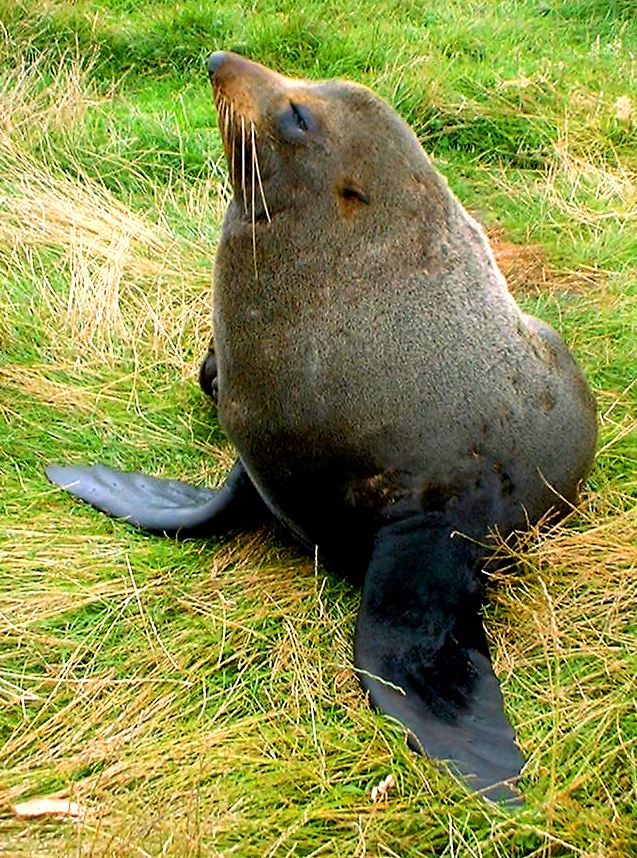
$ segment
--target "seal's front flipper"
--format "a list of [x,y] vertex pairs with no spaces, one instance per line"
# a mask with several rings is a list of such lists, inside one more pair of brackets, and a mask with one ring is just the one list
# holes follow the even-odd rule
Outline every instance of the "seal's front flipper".
[[177,480],[162,479],[131,472],[126,472],[103,465],[85,466],[63,465],[49,465],[46,469],[47,476],[51,482],[109,515],[123,519],[146,531],[184,538],[219,536],[231,530],[251,526],[267,519],[270,514],[239,459],[230,471],[222,487],[217,491],[199,488]]
[[202,391],[212,399],[214,403],[218,402],[219,387],[218,386],[218,368],[215,350],[213,341],[209,344],[208,351],[200,365],[199,376],[199,384]]
[[505,714],[498,681],[492,669],[479,612],[480,596],[476,573],[480,553],[475,544],[455,533],[443,513],[419,511],[384,525],[378,532],[364,584],[355,642],[355,660],[362,684],[374,706],[397,719],[409,732],[409,746],[438,760],[443,760],[473,788],[493,800],[519,800],[519,795],[508,783],[517,777],[524,764]]

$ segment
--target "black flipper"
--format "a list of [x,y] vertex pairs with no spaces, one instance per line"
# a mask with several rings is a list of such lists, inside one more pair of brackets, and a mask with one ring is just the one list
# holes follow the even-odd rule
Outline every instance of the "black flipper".
[[270,517],[270,513],[239,459],[230,471],[220,490],[210,490],[196,487],[177,480],[161,479],[132,472],[126,472],[103,465],[84,466],[64,465],[49,465],[46,469],[48,480],[111,516],[124,519],[145,531],[183,538],[203,538],[222,535],[232,530],[252,526]]
[[515,741],[514,733],[506,718],[499,684],[491,666],[483,627],[479,614],[481,589],[476,575],[481,549],[457,533],[444,513],[418,511],[390,521],[379,529],[364,584],[355,642],[355,660],[362,684],[374,706],[397,719],[409,732],[409,746],[437,760],[443,760],[473,788],[493,800],[519,800],[519,794],[503,781],[515,781],[524,763]]

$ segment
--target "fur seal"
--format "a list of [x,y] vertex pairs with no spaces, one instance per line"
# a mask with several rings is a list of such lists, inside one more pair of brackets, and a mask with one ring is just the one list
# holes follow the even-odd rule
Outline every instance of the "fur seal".
[[597,434],[594,402],[582,372],[555,331],[521,311],[508,291],[482,230],[461,205],[426,156],[415,135],[391,107],[365,87],[350,82],[293,80],[229,52],[213,53],[208,64],[234,195],[226,213],[215,265],[214,346],[201,367],[201,387],[218,396],[219,418],[240,457],[219,492],[100,467],[49,466],[49,479],[97,507],[147,530],[187,536],[218,535],[274,514],[308,546],[317,545],[326,564],[363,584],[355,638],[355,664],[372,704],[402,722],[413,748],[441,761],[491,799],[512,799],[523,761],[505,713],[479,613],[483,590],[481,563],[494,528],[504,536],[576,501],[578,486],[591,467]]

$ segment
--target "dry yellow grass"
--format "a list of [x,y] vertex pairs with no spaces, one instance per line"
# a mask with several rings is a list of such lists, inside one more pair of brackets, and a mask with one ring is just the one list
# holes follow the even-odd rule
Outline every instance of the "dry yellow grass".
[[[73,164],[72,128],[98,100],[89,81],[90,62],[64,58],[47,85],[38,65],[19,64],[14,74],[6,76],[0,89],[0,170],[2,174],[2,216],[0,220],[1,265],[10,279],[38,284],[38,314],[52,317],[48,349],[62,361],[72,353],[78,362],[100,361],[112,366],[124,348],[138,361],[137,343],[143,341],[153,358],[182,369],[185,339],[202,351],[209,336],[211,271],[206,248],[178,235],[164,222],[137,213],[92,178],[76,162],[72,175],[56,168],[55,155],[46,153],[50,131],[68,135],[67,156]],[[221,204],[219,183],[209,180],[192,189],[184,205],[192,219],[219,218]],[[51,280],[53,272],[64,272],[68,288],[62,291]],[[7,313],[0,322],[0,337],[7,337]],[[171,200],[171,190],[163,191],[164,205]],[[45,158],[31,154],[37,148],[45,150]]]
[[[7,266],[15,278],[42,279],[39,299],[56,324],[63,320],[63,327],[54,332],[65,341],[59,357],[75,353],[81,361],[99,360],[113,365],[116,353],[124,347],[136,355],[136,343],[143,339],[153,357],[181,366],[183,359],[182,339],[187,336],[200,343],[201,351],[208,333],[199,329],[209,317],[210,269],[202,264],[201,249],[125,207],[115,197],[84,174],[70,180],[25,156],[12,139],[0,136],[0,159],[6,196],[0,235]],[[62,294],[50,283],[42,257],[42,250],[55,250],[59,264],[67,275],[68,292]],[[55,349],[56,338],[51,331],[50,348]]]
[[[229,544],[208,562],[203,547],[163,544],[156,557],[125,530],[94,535],[90,522],[78,521],[63,536],[48,512],[42,521],[9,532],[0,563],[26,582],[3,607],[1,651],[30,650],[32,669],[2,672],[2,691],[8,704],[29,708],[2,750],[10,781],[4,800],[15,801],[38,790],[53,774],[57,795],[80,801],[90,811],[81,828],[87,854],[131,854],[143,842],[142,852],[180,855],[186,841],[226,844],[204,854],[226,854],[236,826],[249,838],[257,822],[255,806],[271,807],[260,823],[265,842],[294,839],[294,829],[319,819],[337,827],[327,841],[337,854],[351,854],[336,845],[349,824],[359,819],[359,842],[379,845],[416,813],[425,825],[445,814],[457,848],[462,845],[460,807],[488,826],[475,840],[475,855],[496,854],[488,844],[531,830],[546,844],[573,841],[573,855],[626,855],[630,838],[620,807],[635,798],[636,737],[631,731],[635,700],[634,619],[637,602],[637,518],[632,511],[586,525],[580,531],[565,526],[535,537],[517,557],[521,571],[500,578],[487,620],[508,705],[527,754],[531,793],[541,810],[511,816],[476,806],[459,792],[449,796],[444,777],[405,751],[399,734],[369,712],[348,669],[355,600],[334,601],[310,564],[273,550],[271,538],[262,533]],[[100,617],[81,639],[50,630],[56,619],[79,615],[90,605],[102,605]],[[382,813],[365,796],[377,773],[396,772],[399,790]],[[577,847],[583,827],[618,848],[590,852]],[[171,567],[182,565],[184,552],[200,571],[187,587]],[[328,796],[344,784],[354,788],[355,801],[334,808]],[[177,624],[156,607],[162,601],[179,608],[182,620]],[[129,646],[113,646],[113,639],[136,630]],[[348,720],[341,733],[332,720],[334,709]],[[215,688],[219,672],[232,671],[228,683]],[[290,829],[286,820],[297,803],[300,814]],[[40,576],[33,581],[33,558],[40,558]],[[16,831],[18,823],[3,823],[0,830]],[[62,830],[59,842],[75,853]],[[116,651],[116,663],[109,667],[108,651]],[[597,809],[583,798],[598,797]],[[256,796],[261,778],[267,792]],[[626,793],[618,801],[618,779]],[[194,802],[206,811],[198,819]],[[315,807],[300,796],[315,796]],[[276,790],[285,800],[277,808]]]

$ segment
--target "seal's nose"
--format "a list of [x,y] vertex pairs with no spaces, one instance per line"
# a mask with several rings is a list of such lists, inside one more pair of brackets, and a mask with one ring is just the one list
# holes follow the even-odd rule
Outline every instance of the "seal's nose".
[[207,64],[208,71],[210,76],[214,75],[227,57],[227,53],[223,51],[216,51],[210,55],[208,59]]

